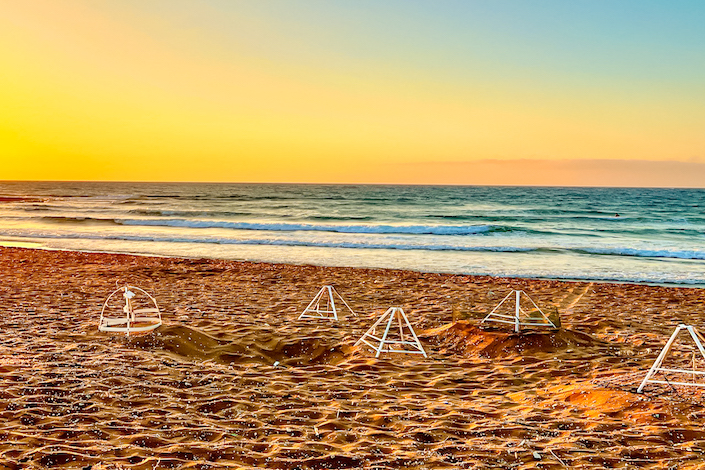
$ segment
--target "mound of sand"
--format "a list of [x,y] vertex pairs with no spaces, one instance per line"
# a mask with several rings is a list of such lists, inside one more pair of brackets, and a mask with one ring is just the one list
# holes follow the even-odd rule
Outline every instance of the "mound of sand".
[[468,356],[478,356],[488,358],[513,357],[521,355],[554,354],[561,351],[572,352],[579,351],[593,353],[597,350],[608,346],[604,342],[594,338],[587,334],[565,329],[557,330],[531,330],[518,333],[510,332],[505,330],[480,328],[466,321],[459,321],[452,324],[424,332],[423,336],[426,340],[436,343],[446,352]]
[[338,364],[351,354],[352,347],[342,344],[329,344],[330,340],[321,335],[302,337],[295,335],[290,337],[274,336],[252,329],[249,333],[238,338],[227,339],[217,338],[197,329],[179,325],[164,325],[154,330],[153,334],[133,337],[129,344],[142,349],[162,351],[188,359],[209,360],[224,364],[260,363],[271,364],[278,362],[285,365]]

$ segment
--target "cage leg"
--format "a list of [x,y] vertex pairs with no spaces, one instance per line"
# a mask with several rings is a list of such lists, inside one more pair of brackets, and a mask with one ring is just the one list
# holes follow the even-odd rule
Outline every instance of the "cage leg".
[[375,356],[377,359],[379,356],[383,348],[392,323],[394,319],[394,315],[395,313],[393,310],[390,314],[390,316],[389,321],[388,321],[383,335],[381,339],[380,345]]
[[637,393],[641,393],[650,378],[654,375],[656,371],[661,365],[666,356],[672,347],[675,340],[678,334],[685,325],[679,325],[673,333],[667,342],[665,346],[650,369],[640,385],[637,390]]
[[419,349],[422,353],[424,357],[428,357],[420,341],[415,333],[415,332],[403,310],[400,310],[403,317],[410,329],[410,331]]
[[329,305],[327,309],[328,310],[333,312],[333,316],[336,321],[338,320],[337,312],[335,304],[331,286],[327,286],[328,296],[328,301]]
[[515,332],[518,333],[520,328],[519,326],[520,318],[520,295],[521,291],[517,290],[515,291],[516,295],[515,316]]

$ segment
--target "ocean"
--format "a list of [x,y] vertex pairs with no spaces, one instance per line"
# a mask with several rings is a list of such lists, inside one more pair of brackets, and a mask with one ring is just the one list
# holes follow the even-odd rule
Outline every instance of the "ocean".
[[686,189],[348,185],[55,182],[0,182],[0,245],[11,246],[227,259],[315,265],[396,268],[418,271],[520,277],[705,286],[705,190]]

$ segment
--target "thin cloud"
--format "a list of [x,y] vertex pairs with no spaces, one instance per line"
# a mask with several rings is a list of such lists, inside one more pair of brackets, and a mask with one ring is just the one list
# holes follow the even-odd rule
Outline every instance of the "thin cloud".
[[684,162],[680,161],[624,160],[591,159],[565,160],[533,159],[484,159],[475,161],[417,162],[402,165],[399,177],[409,177],[415,174],[424,174],[426,178],[439,183],[454,184],[564,186],[663,187],[685,187],[694,188],[705,187],[705,163],[698,161]]

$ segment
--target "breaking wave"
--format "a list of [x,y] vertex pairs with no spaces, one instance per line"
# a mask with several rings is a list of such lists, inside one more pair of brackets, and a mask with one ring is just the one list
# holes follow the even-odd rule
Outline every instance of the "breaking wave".
[[705,260],[705,251],[691,250],[639,249],[624,247],[612,247],[606,248],[596,247],[535,246],[487,245],[470,245],[446,243],[398,243],[399,239],[380,239],[365,241],[332,240],[328,241],[315,240],[269,238],[248,238],[244,239],[223,237],[139,235],[94,232],[87,233],[26,231],[22,230],[0,230],[0,236],[45,239],[68,239],[119,240],[141,242],[205,244],[226,245],[251,245],[274,246],[309,247],[352,249],[445,251],[468,252],[523,253],[535,252],[548,253],[570,253],[583,255],[669,259],[680,260]]
[[504,230],[503,228],[490,225],[458,225],[454,226],[438,225],[351,225],[276,223],[233,222],[205,220],[191,220],[175,218],[163,219],[122,219],[79,217],[68,217],[53,216],[42,218],[45,220],[58,223],[103,223],[120,225],[166,227],[201,228],[219,228],[241,230],[270,231],[283,231],[288,232],[303,231],[370,234],[457,235],[472,235]]

